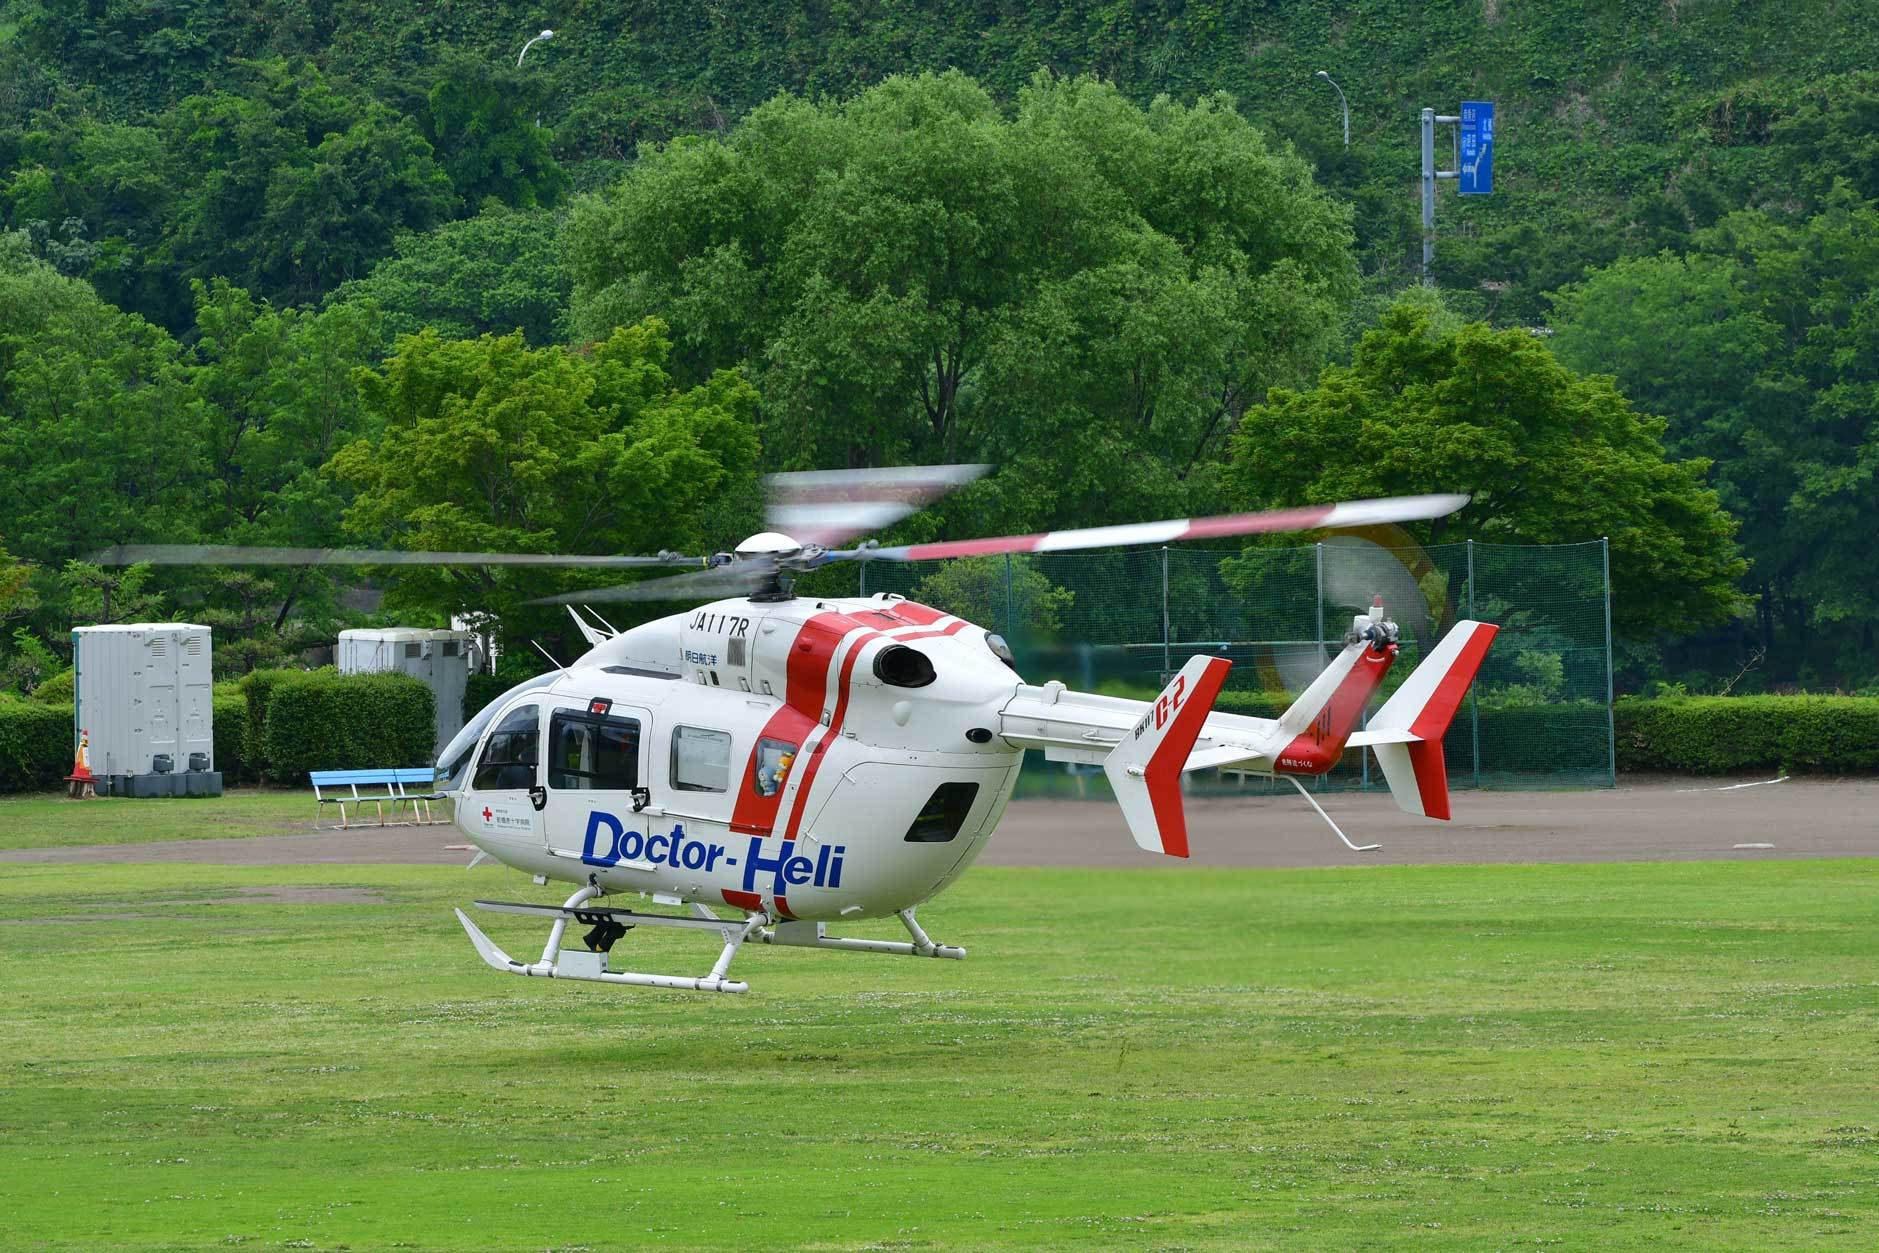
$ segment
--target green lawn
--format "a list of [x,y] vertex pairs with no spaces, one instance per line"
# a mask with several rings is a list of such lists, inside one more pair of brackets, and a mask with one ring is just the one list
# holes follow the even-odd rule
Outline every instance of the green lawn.
[[[220,798],[97,798],[76,802],[62,794],[0,795],[0,850],[272,835],[313,830],[316,802],[311,790],[247,789],[233,789]],[[322,819],[331,825],[338,818],[330,812]]]
[[[623,1248],[674,1247],[1337,1246],[1415,1243],[1859,1247],[1879,1241],[1879,862],[1813,862],[1258,871],[976,871],[923,915],[936,937],[972,948],[965,964],[754,947],[733,968],[754,990],[720,997],[510,978],[483,968],[447,911],[471,895],[548,899],[508,870],[390,867],[7,866],[0,874],[0,1241],[11,1247]],[[713,954],[694,937],[637,931],[622,945],[654,969],[701,973]],[[268,904],[252,895],[283,884],[364,888],[384,903]],[[517,954],[536,951],[542,934],[526,919],[483,915],[488,931]]]

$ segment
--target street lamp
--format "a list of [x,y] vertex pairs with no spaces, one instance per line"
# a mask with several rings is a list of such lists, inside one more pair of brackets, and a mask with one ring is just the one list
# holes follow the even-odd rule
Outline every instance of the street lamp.
[[1348,105],[1343,92],[1336,82],[1332,80],[1327,71],[1319,70],[1312,76],[1329,84],[1339,96],[1342,113],[1342,129],[1344,146],[1348,148],[1349,144],[1349,116]]
[[544,29],[536,36],[527,41],[518,56],[517,65],[519,69],[528,50],[537,42],[551,39],[555,36],[553,31],[549,29]]

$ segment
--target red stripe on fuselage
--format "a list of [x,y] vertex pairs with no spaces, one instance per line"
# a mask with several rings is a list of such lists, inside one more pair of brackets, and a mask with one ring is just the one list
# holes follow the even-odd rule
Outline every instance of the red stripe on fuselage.
[[951,636],[961,631],[970,624],[961,619],[942,629],[911,632],[893,637],[898,642],[921,639]]

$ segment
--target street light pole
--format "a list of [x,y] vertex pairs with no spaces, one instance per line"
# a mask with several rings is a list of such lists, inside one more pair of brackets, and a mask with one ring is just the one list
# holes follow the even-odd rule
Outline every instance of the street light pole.
[[1349,116],[1348,105],[1344,94],[1339,86],[1330,76],[1327,71],[1320,70],[1314,73],[1314,78],[1322,80],[1331,86],[1337,93],[1340,101],[1342,116],[1342,131],[1344,147],[1349,148]]
[[554,38],[554,32],[550,29],[543,29],[539,34],[526,42],[518,56],[517,67],[521,67],[527,52],[535,43]]

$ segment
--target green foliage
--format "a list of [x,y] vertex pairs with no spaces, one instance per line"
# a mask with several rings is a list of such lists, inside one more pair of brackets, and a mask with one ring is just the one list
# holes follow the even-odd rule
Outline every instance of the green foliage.
[[44,704],[71,705],[75,703],[75,693],[76,671],[68,667],[57,671],[36,684],[29,693],[29,699]]
[[368,276],[344,284],[331,300],[375,309],[380,317],[380,350],[388,354],[397,338],[430,329],[445,338],[470,338],[483,333],[505,334],[519,330],[533,347],[563,341],[572,281],[560,254],[558,216],[545,210],[519,211],[493,206],[472,218],[446,224],[427,233],[399,235],[392,255],[375,266]]
[[448,58],[428,95],[427,134],[459,197],[467,204],[480,205],[489,197],[511,206],[528,208],[553,206],[569,183],[551,152],[552,132],[534,122],[544,103],[540,77],[503,62],[459,54]]
[[254,778],[257,771],[255,762],[251,759],[247,738],[248,720],[246,695],[237,685],[217,684],[212,696],[213,750],[216,770],[222,774],[225,786]]
[[53,787],[71,770],[74,749],[73,712],[71,704],[53,705],[19,700],[0,693],[0,792],[35,790]]
[[435,749],[434,699],[428,686],[414,677],[393,673],[341,675],[333,668],[307,672],[284,672],[268,686],[262,763],[269,776],[278,781],[300,782],[310,770],[421,766],[431,762]]
[[1343,305],[1357,290],[1347,212],[1314,187],[1306,163],[1269,143],[1223,96],[1137,108],[1110,84],[1038,74],[1008,115],[977,82],[955,73],[891,78],[845,102],[814,103],[784,95],[758,108],[726,137],[679,142],[644,154],[618,185],[575,203],[567,231],[577,328],[590,337],[656,312],[670,321],[684,378],[749,360],[757,367],[771,461],[790,466],[981,460],[1000,464],[1000,481],[962,492],[951,508],[994,528],[1168,514],[1207,493],[1219,440],[1269,385],[1308,379],[1338,335]]
[[[651,319],[617,331],[587,352],[527,348],[520,334],[449,342],[430,332],[405,340],[383,369],[360,375],[368,411],[384,434],[343,447],[328,467],[333,477],[357,495],[346,524],[365,534],[390,534],[407,547],[452,550],[642,553],[699,548],[716,540],[706,520],[727,501],[754,497],[756,394],[737,371],[720,372],[689,390],[675,387],[665,368],[670,345],[662,323]],[[521,611],[521,602],[566,588],[566,575],[484,569],[472,572],[410,571],[392,584],[390,603],[444,614],[493,613],[511,633],[531,622],[564,631],[565,614]]]
[[1651,699],[1624,698],[1614,704],[1619,766],[1628,770],[1667,770],[1709,774],[1754,769],[1838,773],[1879,769],[1879,698],[1822,696],[1686,696]]
[[1076,594],[1053,584],[1027,557],[971,557],[942,563],[918,582],[911,598],[995,631],[1054,633],[1061,629],[1063,612],[1073,604]]
[[1803,222],[1757,212],[1735,213],[1694,237],[1692,252],[1624,262],[1598,272],[1555,298],[1556,351],[1576,368],[1610,372],[1642,408],[1668,418],[1667,442],[1675,453],[1709,458],[1722,501],[1743,523],[1740,540],[1752,563],[1748,583],[1757,592],[1760,645],[1776,647],[1778,627],[1813,629],[1827,646],[1821,659],[1836,674],[1872,675],[1873,621],[1879,617],[1879,554],[1854,538],[1879,529],[1879,210],[1842,190]]
[[[72,701],[70,672],[66,662],[24,627],[13,631],[13,645],[0,672],[0,692],[18,693],[42,701]],[[62,686],[65,694],[62,698],[55,693]],[[49,686],[53,687],[53,693],[41,694]],[[53,682],[60,678],[66,679],[62,685]]]
[[1426,309],[1405,302],[1362,339],[1351,365],[1326,368],[1312,391],[1275,390],[1268,402],[1252,411],[1235,441],[1228,481],[1241,505],[1280,505],[1440,491],[1470,492],[1465,510],[1427,526],[1431,540],[1483,539],[1504,543],[1557,543],[1611,537],[1614,629],[1636,637],[1660,630],[1683,630],[1728,618],[1736,604],[1735,581],[1744,567],[1730,539],[1734,525],[1702,482],[1706,462],[1667,460],[1661,441],[1662,420],[1638,414],[1607,380],[1576,376],[1524,331],[1496,332],[1477,322],[1442,332]]
[[301,301],[365,274],[375,260],[389,252],[397,231],[426,228],[450,216],[457,204],[451,185],[414,122],[330,79],[309,63],[278,60],[243,63],[236,89],[185,98],[164,119],[181,182],[173,227],[165,251],[187,277],[221,277],[273,299]]

